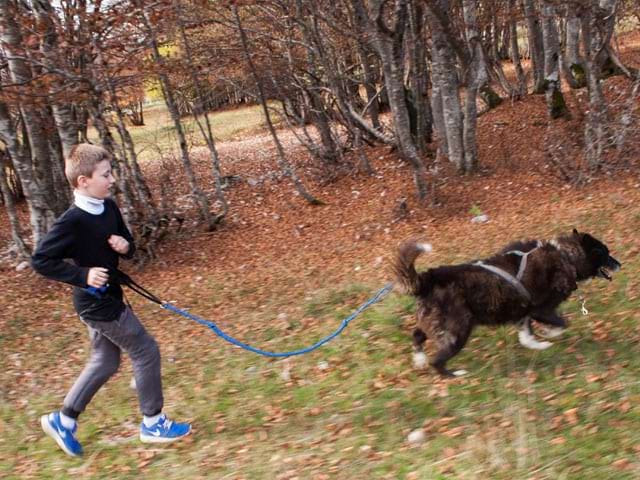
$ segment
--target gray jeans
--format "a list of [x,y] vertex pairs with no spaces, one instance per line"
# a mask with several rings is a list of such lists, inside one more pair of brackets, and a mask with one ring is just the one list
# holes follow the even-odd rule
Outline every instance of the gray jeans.
[[83,412],[95,394],[119,368],[121,351],[125,352],[131,357],[141,411],[144,415],[151,416],[161,412],[163,405],[163,399],[161,379],[161,362],[159,348],[154,338],[150,335],[130,308],[127,306],[119,318],[111,322],[98,322],[81,319],[88,327],[91,345],[91,352],[86,366],[64,399],[64,406],[78,412]]

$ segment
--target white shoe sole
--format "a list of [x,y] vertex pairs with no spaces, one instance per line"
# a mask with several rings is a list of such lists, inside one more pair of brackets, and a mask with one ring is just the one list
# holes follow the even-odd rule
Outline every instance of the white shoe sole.
[[167,438],[169,437],[156,437],[152,435],[146,435],[141,433],[139,437],[141,442],[146,443],[154,443],[158,444],[163,443],[169,443],[180,440],[191,434],[191,428],[187,433],[179,437]]
[[77,457],[81,456],[70,451],[66,446],[63,441],[59,436],[54,428],[52,428],[50,423],[48,419],[48,415],[45,415],[40,418],[42,428],[45,433],[53,439],[54,439],[60,448],[68,455],[73,457]]

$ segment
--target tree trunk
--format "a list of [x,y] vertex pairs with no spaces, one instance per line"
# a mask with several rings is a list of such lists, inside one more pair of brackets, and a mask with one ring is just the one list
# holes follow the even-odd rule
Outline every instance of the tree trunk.
[[544,57],[544,51],[543,38],[540,26],[540,21],[535,7],[534,0],[522,0],[527,26],[527,30],[532,64],[533,76],[533,94],[540,94],[545,92]]
[[[16,136],[16,144],[8,147],[23,188],[30,210],[30,220],[34,245],[38,243],[54,222],[56,213],[53,209],[55,196],[52,187],[53,183],[50,173],[50,165],[49,146],[42,123],[42,119],[35,108],[21,103],[20,108],[29,142],[30,157],[18,155],[19,149]],[[7,55],[10,77],[13,83],[21,85],[28,85],[31,80],[31,73],[25,61],[22,48],[23,42],[19,28],[16,22],[17,13],[10,8],[8,0],[0,0],[0,12],[4,12],[0,17],[0,34],[4,49]],[[5,122],[10,122],[10,118],[5,104],[2,114],[3,132],[8,133]]]
[[410,54],[412,67],[410,73],[410,83],[412,95],[410,100],[415,108],[415,127],[412,131],[418,151],[423,155],[427,153],[427,143],[431,143],[433,123],[430,107],[427,97],[427,85],[430,78],[426,61],[425,32],[425,15],[422,7],[411,4],[409,10],[410,35],[408,39],[408,46]]
[[459,84],[454,52],[445,31],[437,11],[442,12],[449,12],[449,0],[436,0],[427,3],[428,19],[431,29],[433,46],[432,51],[432,64],[434,87],[442,97],[442,115],[445,132],[448,158],[454,163],[460,172],[465,172],[464,133],[463,116],[459,96]]
[[637,123],[634,123],[634,111],[637,106],[638,98],[640,91],[640,78],[635,81],[635,82],[629,94],[629,96],[625,102],[625,106],[620,115],[619,127],[616,128],[615,141],[615,146],[618,154],[618,158],[620,158],[624,152],[624,146],[631,126],[633,126],[636,133],[636,141],[638,138],[637,132],[638,127]]
[[439,86],[441,81],[438,77],[438,71],[432,62],[432,84],[430,104],[433,117],[433,122],[437,143],[437,149],[436,158],[448,157],[448,152],[447,135],[444,117],[443,97]]
[[471,54],[471,61],[467,68],[467,74],[464,122],[464,149],[465,153],[463,171],[472,172],[477,168],[478,158],[476,137],[477,115],[476,101],[478,90],[487,83],[488,78],[483,51],[477,26],[476,11],[476,0],[463,0],[463,12],[468,48]]
[[559,37],[556,22],[556,18],[555,9],[553,5],[544,0],[542,28],[543,32],[545,85],[546,89],[545,93],[548,111],[550,118],[555,119],[562,117],[568,116],[569,113],[561,89],[561,81],[559,71]]
[[606,105],[600,81],[600,65],[597,58],[599,50],[593,34],[597,27],[597,22],[591,9],[584,9],[581,13],[581,18],[583,50],[585,54],[585,69],[589,98],[589,109],[585,125],[585,144],[587,164],[592,169],[597,169],[601,164],[605,138]]
[[598,28],[592,30],[592,50],[596,52],[594,62],[597,63],[597,67],[600,71],[599,74],[605,78],[614,75],[620,74],[622,71],[610,55],[610,50],[609,45],[614,32],[616,17],[617,0],[598,0],[598,9],[594,14]]
[[369,1],[369,7],[374,16],[367,21],[369,30],[383,67],[385,84],[393,119],[396,136],[401,156],[412,165],[414,172],[414,180],[417,190],[419,201],[423,202],[427,199],[428,187],[426,176],[426,171],[411,134],[409,114],[407,107],[404,83],[404,64],[403,37],[406,26],[408,12],[407,0],[396,0],[394,12],[395,24],[393,30],[389,30],[384,23],[384,0]]
[[565,44],[563,59],[561,63],[563,67],[564,75],[570,87],[574,89],[583,88],[586,84],[586,79],[584,69],[584,63],[580,55],[580,19],[577,17],[574,9],[569,7],[566,21]]
[[[9,218],[9,224],[11,227],[11,237],[19,256],[23,258],[29,258],[31,253],[29,249],[22,238],[22,229],[21,229],[13,193],[9,187],[9,183],[7,179],[6,173],[9,168],[10,157],[8,150],[0,153],[0,191],[4,200],[4,207]],[[5,134],[6,129],[3,124],[0,128],[0,139],[7,144]],[[0,123],[4,123],[1,116],[0,117]],[[4,108],[1,103],[0,108]]]
[[358,48],[360,60],[363,70],[363,82],[367,96],[367,107],[363,114],[369,113],[373,128],[379,130],[381,126],[379,118],[379,103],[376,88],[375,76],[370,64],[372,58],[367,50],[358,43]]
[[[63,98],[64,92],[57,93],[61,88],[60,83],[54,79],[50,84],[51,104],[57,130],[61,140],[63,155],[66,158],[69,154],[72,147],[78,143],[78,130],[73,118],[73,110],[71,104]],[[52,18],[55,14],[50,4],[49,0],[40,0],[32,4],[38,20],[39,31],[44,32],[43,36],[42,49],[47,66],[52,70],[55,68],[61,68],[61,60],[58,54],[60,50],[55,26]],[[66,200],[71,200],[69,195]]]
[[510,0],[510,17],[509,21],[510,35],[510,55],[516,74],[517,81],[516,96],[520,98],[524,97],[527,92],[527,88],[526,77],[522,66],[518,43],[517,22],[515,15],[515,0]]

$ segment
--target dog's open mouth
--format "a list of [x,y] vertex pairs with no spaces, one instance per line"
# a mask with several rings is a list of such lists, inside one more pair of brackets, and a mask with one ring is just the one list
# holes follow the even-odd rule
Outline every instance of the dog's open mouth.
[[599,276],[609,281],[613,280],[611,274],[620,270],[622,264],[614,258],[610,256],[606,265],[601,266],[598,270],[598,276]]
[[605,267],[601,267],[598,271],[600,277],[601,277],[609,281],[613,280],[612,279],[612,277],[609,272]]

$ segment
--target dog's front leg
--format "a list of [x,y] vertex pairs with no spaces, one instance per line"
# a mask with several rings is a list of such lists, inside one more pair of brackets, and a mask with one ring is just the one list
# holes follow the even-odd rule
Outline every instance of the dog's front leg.
[[544,326],[539,332],[540,336],[547,338],[554,338],[560,336],[568,326],[565,319],[554,311],[539,311],[535,310],[531,313],[531,317],[536,321],[544,325]]
[[519,327],[518,338],[521,345],[529,349],[542,350],[546,349],[554,345],[550,342],[541,342],[537,341],[533,333],[531,326],[531,317],[528,316],[520,321]]

